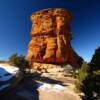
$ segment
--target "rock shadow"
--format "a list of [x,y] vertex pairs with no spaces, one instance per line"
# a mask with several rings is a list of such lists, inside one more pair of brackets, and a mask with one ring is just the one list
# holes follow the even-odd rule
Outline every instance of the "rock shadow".
[[33,81],[34,80],[30,77],[26,77],[28,78],[25,78],[22,80],[20,82],[16,87],[11,90],[10,89],[8,93],[7,91],[4,95],[0,96],[0,100],[39,100],[39,94],[37,90],[37,82]]

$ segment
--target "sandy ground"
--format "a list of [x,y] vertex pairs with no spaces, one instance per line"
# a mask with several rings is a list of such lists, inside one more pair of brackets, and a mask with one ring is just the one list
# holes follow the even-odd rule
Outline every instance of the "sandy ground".
[[39,94],[39,100],[82,100],[78,97],[80,96],[78,96],[74,93],[68,90],[69,91],[61,92],[53,92],[41,91],[39,92],[40,96]]

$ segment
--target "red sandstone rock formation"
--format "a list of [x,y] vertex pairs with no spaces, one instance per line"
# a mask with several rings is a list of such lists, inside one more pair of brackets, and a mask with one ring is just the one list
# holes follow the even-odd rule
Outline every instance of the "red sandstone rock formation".
[[35,62],[52,63],[59,64],[64,63],[68,63],[72,65],[78,65],[79,58],[77,54],[76,54],[72,48],[70,43],[71,39],[71,31],[70,24],[72,17],[69,11],[67,11],[63,9],[55,8],[51,8],[53,9],[47,9],[36,12],[32,14],[31,19],[32,23],[31,36],[32,37],[28,47],[28,51],[27,58],[31,63]]

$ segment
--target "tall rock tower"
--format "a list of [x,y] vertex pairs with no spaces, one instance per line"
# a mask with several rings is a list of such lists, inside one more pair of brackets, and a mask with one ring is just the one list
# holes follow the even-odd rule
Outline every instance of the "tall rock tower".
[[70,12],[60,8],[48,8],[50,9],[45,9],[40,11],[34,12],[31,17],[32,24],[31,35],[31,40],[28,47],[28,51],[27,58],[29,61],[33,66],[34,69],[34,63],[39,63],[44,64],[42,63],[57,64],[55,65],[59,64],[59,65],[64,63],[68,63],[74,66],[78,66],[79,61],[79,57],[74,51],[70,44],[71,38],[72,37],[71,32],[70,23],[72,19]]

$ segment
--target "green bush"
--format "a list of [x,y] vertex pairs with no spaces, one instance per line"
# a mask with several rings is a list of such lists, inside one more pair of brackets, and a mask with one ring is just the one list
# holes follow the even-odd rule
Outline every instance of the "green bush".
[[100,70],[96,71],[91,70],[91,66],[89,66],[85,63],[83,63],[81,68],[79,72],[79,74],[77,78],[76,84],[76,88],[78,91],[79,92],[83,92],[84,94],[83,99],[86,100],[98,100],[98,97],[100,100]]
[[85,81],[85,79],[88,75],[89,67],[85,61],[82,65],[81,69],[79,71],[79,75],[77,76],[77,80],[75,84],[76,84],[76,87],[77,91],[81,91],[81,88],[83,84],[84,83],[82,83],[84,79]]
[[100,47],[98,47],[95,51],[94,56],[93,54],[92,59],[90,63],[92,66],[94,71],[95,70],[100,70]]
[[30,68],[29,62],[24,58],[26,57],[22,55],[18,56],[17,54],[13,54],[9,59],[9,62],[13,65],[19,67],[23,72],[25,68]]

